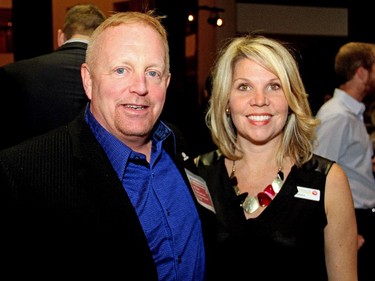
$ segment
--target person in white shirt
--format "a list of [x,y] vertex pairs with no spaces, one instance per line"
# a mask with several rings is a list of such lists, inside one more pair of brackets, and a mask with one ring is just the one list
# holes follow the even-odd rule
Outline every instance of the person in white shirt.
[[371,257],[375,252],[374,244],[375,240],[375,182],[372,167],[373,146],[364,123],[363,114],[365,110],[364,98],[375,93],[375,44],[359,42],[349,42],[340,48],[335,58],[335,70],[338,80],[338,87],[334,91],[333,97],[322,105],[315,116],[322,122],[317,128],[317,139],[314,153],[323,156],[337,162],[344,170],[347,175],[353,196],[356,213],[359,237],[358,264],[359,281],[370,280],[375,278]]

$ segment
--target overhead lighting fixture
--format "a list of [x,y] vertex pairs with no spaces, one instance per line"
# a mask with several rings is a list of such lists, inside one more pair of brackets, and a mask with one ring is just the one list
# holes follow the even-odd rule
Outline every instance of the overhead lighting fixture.
[[217,13],[214,15],[209,17],[207,20],[208,23],[214,26],[220,27],[222,26],[224,22],[222,18],[220,17],[218,13]]
[[210,16],[207,20],[208,23],[216,27],[220,27],[223,26],[224,22],[223,18],[219,15],[219,12],[222,12],[226,11],[222,8],[221,8],[214,6],[215,7],[211,7],[204,5],[206,6],[199,6],[198,9],[201,10],[205,10],[210,11]]
[[193,14],[189,14],[188,16],[188,20],[189,22],[193,22],[194,20],[194,15]]

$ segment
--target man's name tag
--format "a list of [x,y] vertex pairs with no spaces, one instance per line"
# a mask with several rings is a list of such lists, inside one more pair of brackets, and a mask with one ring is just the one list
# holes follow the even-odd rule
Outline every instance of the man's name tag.
[[193,191],[197,200],[201,205],[215,213],[216,213],[213,204],[209,191],[206,184],[205,180],[197,175],[193,174],[193,173],[186,169],[185,170],[187,175]]

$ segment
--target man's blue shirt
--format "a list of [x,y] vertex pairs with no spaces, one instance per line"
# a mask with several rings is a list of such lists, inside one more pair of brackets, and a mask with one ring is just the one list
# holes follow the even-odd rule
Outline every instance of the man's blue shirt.
[[95,136],[107,155],[138,215],[158,270],[159,280],[204,280],[205,270],[205,255],[200,220],[189,189],[171,157],[163,147],[163,144],[167,138],[175,138],[173,133],[162,121],[158,122],[152,135],[152,147],[150,163],[147,162],[145,155],[132,150],[103,128],[95,119],[87,106],[85,118]]

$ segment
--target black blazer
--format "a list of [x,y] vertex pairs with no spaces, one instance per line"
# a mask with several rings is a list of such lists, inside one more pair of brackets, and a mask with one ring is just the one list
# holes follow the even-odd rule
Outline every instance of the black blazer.
[[[95,138],[84,119],[83,111],[73,122],[46,134],[27,141],[19,145],[0,152],[0,220],[4,244],[1,248],[0,254],[6,258],[7,269],[14,267],[22,274],[40,276],[48,274],[80,274],[85,277],[112,276],[122,276],[126,279],[132,277],[136,280],[157,280],[157,273],[147,241],[133,206],[104,151]],[[188,180],[184,171],[185,166],[181,154],[182,145],[177,147],[177,154],[168,143],[167,149],[183,174],[186,181]],[[202,207],[195,201],[203,222],[212,216],[211,212]],[[25,271],[19,271],[20,266]]]
[[81,65],[85,60],[85,55],[87,44],[80,42],[71,42],[63,45],[54,52],[29,59],[19,61],[3,66],[0,70],[0,92],[2,103],[2,109],[0,113],[0,127],[2,131],[2,137],[0,141],[0,149],[15,144],[30,137],[38,135],[71,121],[75,117],[88,101],[83,88],[80,70]]

